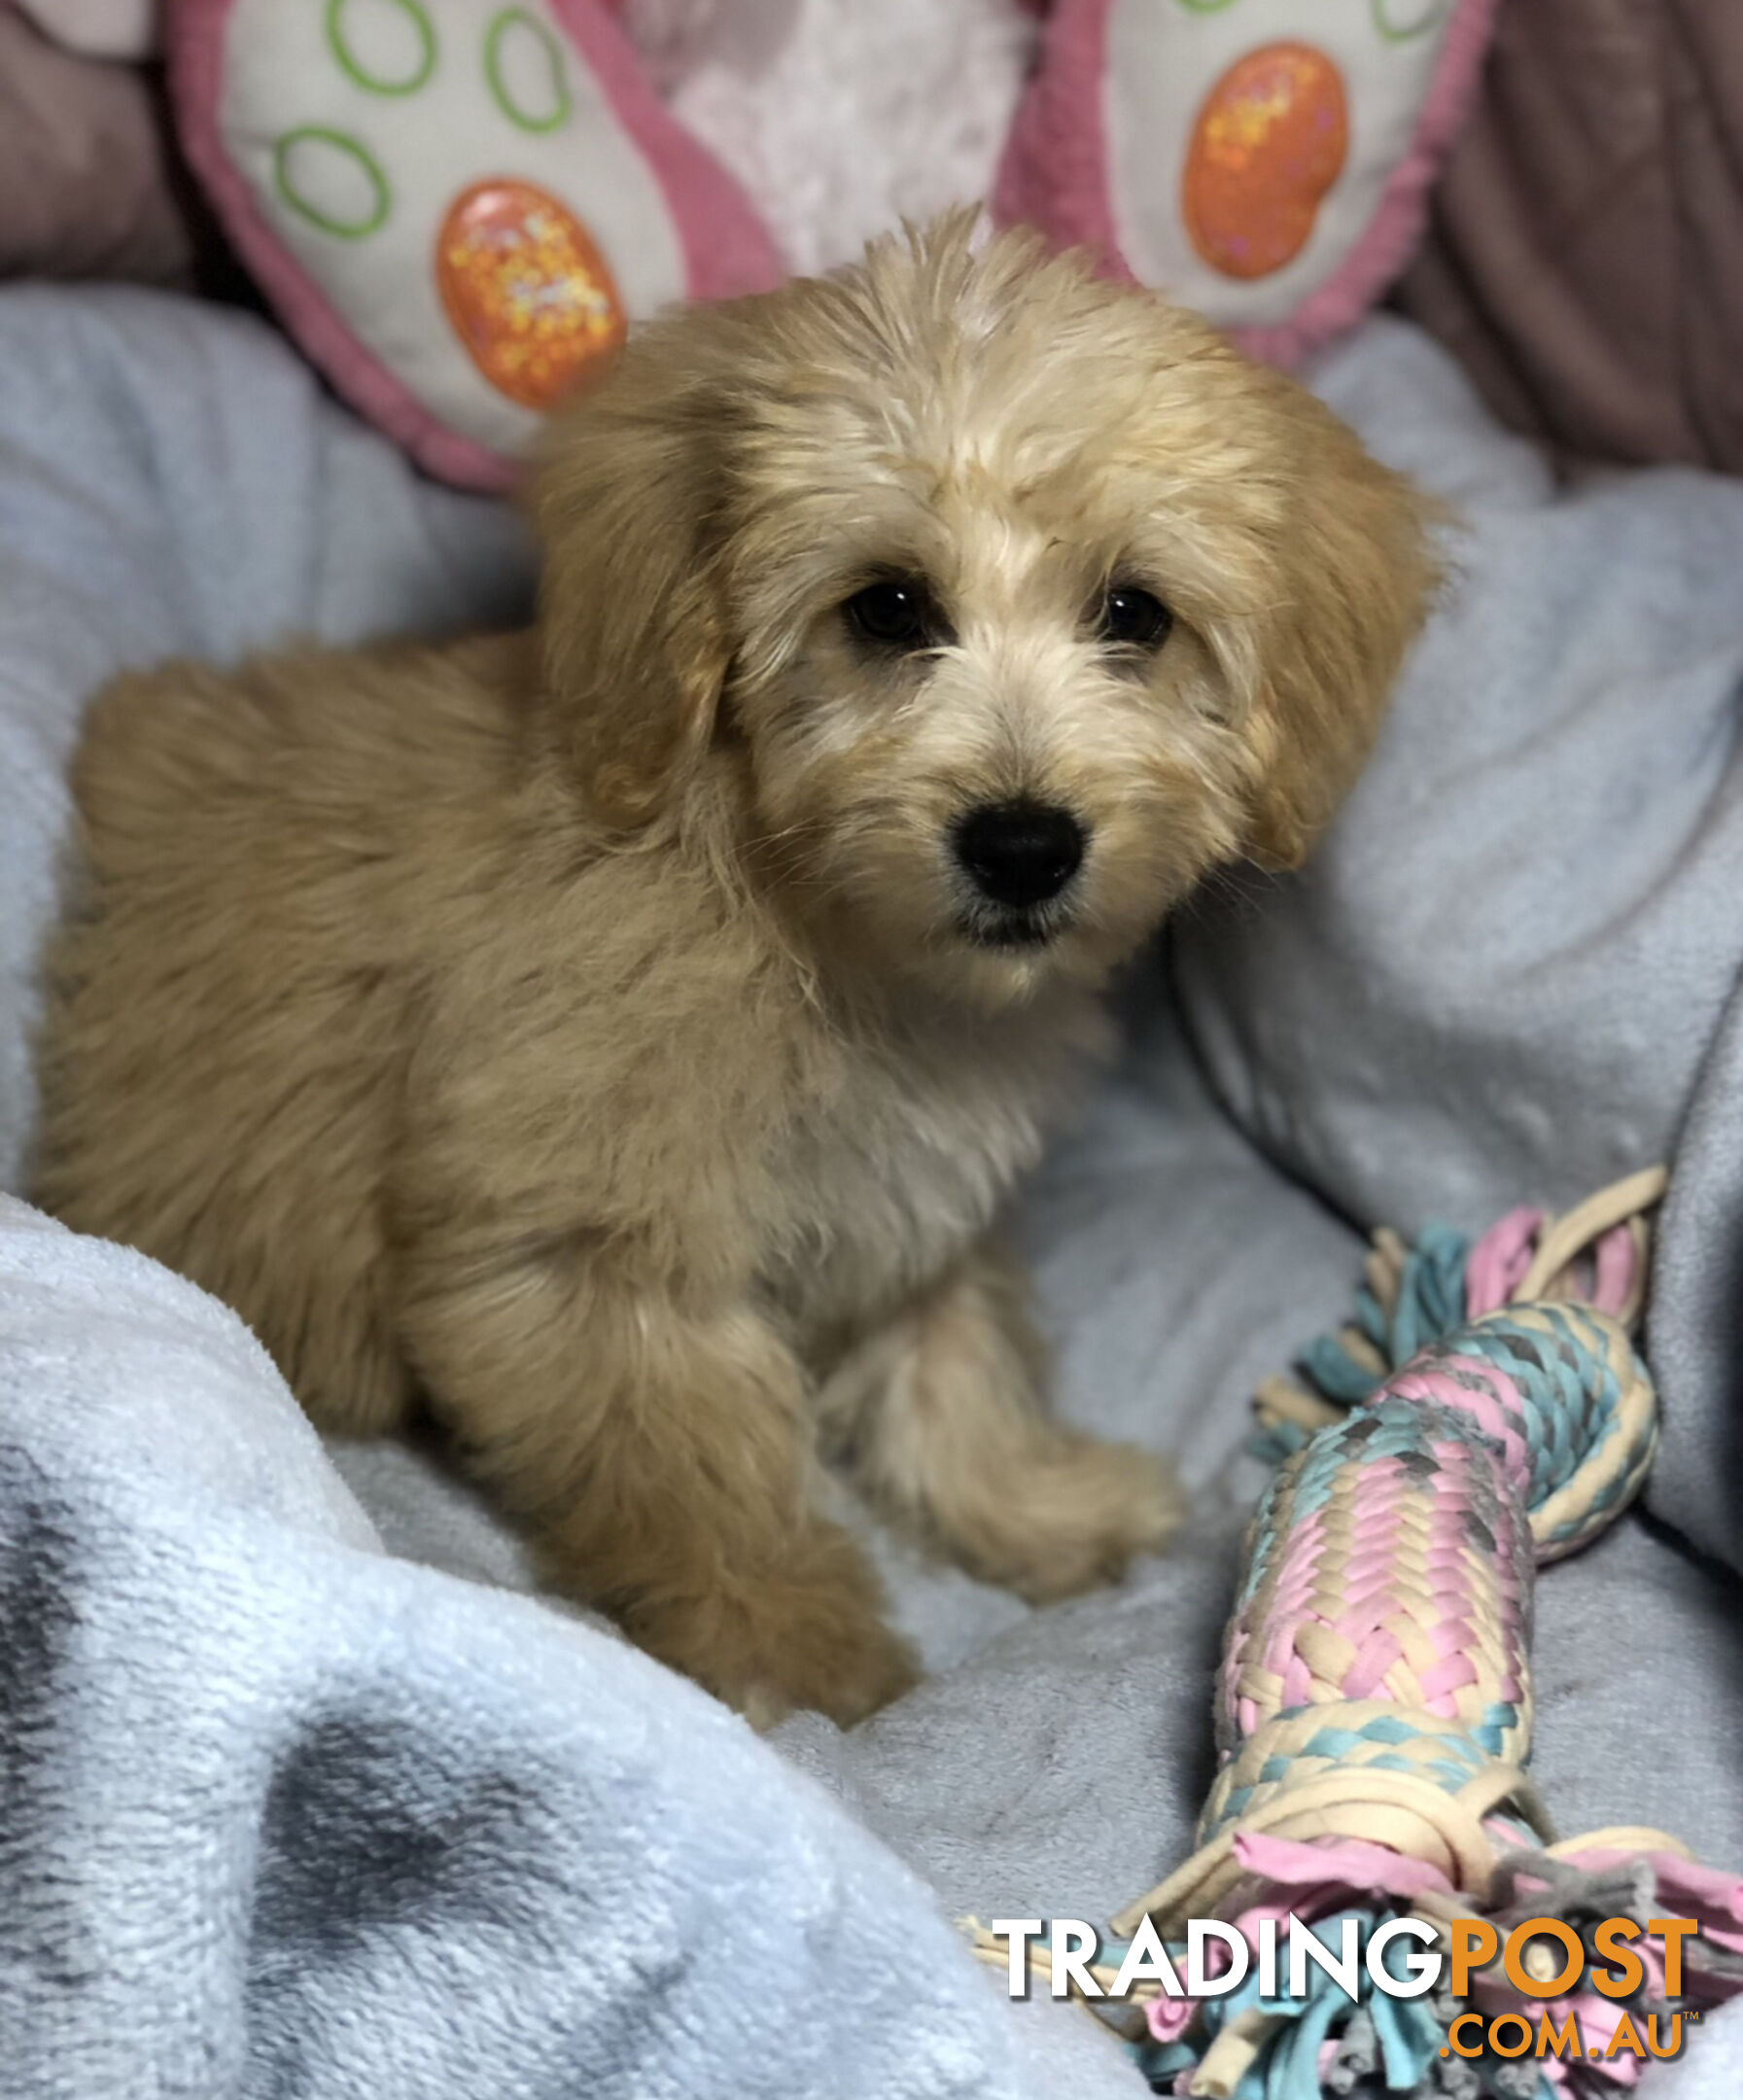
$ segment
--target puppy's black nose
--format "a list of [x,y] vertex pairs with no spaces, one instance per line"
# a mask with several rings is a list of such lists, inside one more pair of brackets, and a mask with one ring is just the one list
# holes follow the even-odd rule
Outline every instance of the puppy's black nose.
[[992,901],[1010,908],[1028,908],[1053,898],[1066,886],[1082,862],[1085,839],[1081,824],[1064,809],[1022,801],[982,805],[970,811],[959,825],[955,840],[957,858],[982,893]]

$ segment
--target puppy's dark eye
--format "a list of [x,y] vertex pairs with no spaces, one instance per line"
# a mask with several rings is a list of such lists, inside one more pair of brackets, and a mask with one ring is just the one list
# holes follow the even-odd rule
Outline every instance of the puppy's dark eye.
[[1154,649],[1160,647],[1171,630],[1174,616],[1159,597],[1139,585],[1116,582],[1108,589],[1101,606],[1098,626],[1099,639],[1110,644]]
[[916,649],[929,647],[936,622],[934,608],[925,584],[915,578],[891,578],[870,584],[848,598],[843,609],[851,628],[863,639],[886,648]]

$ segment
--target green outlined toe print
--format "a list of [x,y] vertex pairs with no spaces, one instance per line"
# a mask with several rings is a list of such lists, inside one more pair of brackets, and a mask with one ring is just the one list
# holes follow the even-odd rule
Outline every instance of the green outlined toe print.
[[326,38],[336,62],[350,80],[367,92],[387,96],[410,95],[425,86],[435,71],[437,50],[436,31],[420,0],[328,0],[325,16]]
[[507,7],[494,18],[487,30],[484,51],[485,74],[492,95],[505,118],[522,129],[536,134],[557,130],[568,120],[573,106],[564,51],[550,31],[523,7]]
[[1447,0],[1372,0],[1372,10],[1375,26],[1382,38],[1391,43],[1408,42],[1432,30],[1440,23],[1447,10]]
[[282,200],[313,227],[332,236],[352,240],[366,238],[387,222],[393,198],[389,182],[377,159],[356,139],[326,125],[303,125],[281,135],[273,148],[274,184]]

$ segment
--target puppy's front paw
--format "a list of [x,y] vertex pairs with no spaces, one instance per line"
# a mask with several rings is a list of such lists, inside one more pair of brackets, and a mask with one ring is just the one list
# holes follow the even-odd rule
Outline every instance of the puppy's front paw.
[[877,1580],[847,1534],[821,1528],[765,1574],[733,1577],[704,1598],[625,1621],[636,1639],[737,1708],[758,1729],[767,1729],[795,1709],[816,1709],[845,1728],[862,1720],[914,1685],[920,1672],[913,1652],[885,1622]]
[[795,1709],[818,1709],[842,1728],[849,1728],[901,1696],[918,1681],[920,1673],[912,1649],[880,1619],[789,1628],[801,1638],[785,1640],[781,1650],[765,1661],[748,1659],[749,1673],[735,1684],[721,1683],[720,1691],[757,1730],[767,1730]]
[[1010,1588],[1035,1603],[1055,1600],[1120,1578],[1133,1555],[1159,1549],[1177,1527],[1185,1512],[1185,1500],[1172,1467],[1163,1459],[1133,1447],[1107,1443],[1049,1425],[1046,1436],[999,1477],[996,1495],[982,1505],[963,1558],[972,1572]]

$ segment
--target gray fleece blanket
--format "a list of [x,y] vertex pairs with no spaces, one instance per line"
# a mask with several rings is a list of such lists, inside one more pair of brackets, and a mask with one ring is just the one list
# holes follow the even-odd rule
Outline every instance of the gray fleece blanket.
[[[955,1913],[1103,1916],[1181,1857],[1208,1772],[1209,1678],[1253,1465],[1239,1453],[1251,1385],[1344,1308],[1366,1225],[1482,1224],[1521,1198],[1554,1203],[1675,1150],[1651,1344],[1667,1401],[1666,1446],[1646,1510],[1540,1586],[1538,1777],[1564,1829],[1644,1820],[1679,1829],[1711,1859],[1743,1866],[1740,1330],[1743,1326],[1743,778],[1733,734],[1743,652],[1743,486],[1689,473],[1638,473],[1558,494],[1530,451],[1495,432],[1442,356],[1404,325],[1378,320],[1323,363],[1315,381],[1379,451],[1462,507],[1461,577],[1411,668],[1378,760],[1312,868],[1297,880],[1221,889],[1133,976],[1128,1055],[1018,1207],[1074,1417],[1174,1452],[1197,1495],[1190,1532],[1117,1592],[1035,1612],[872,1534],[900,1616],[931,1665],[921,1688],[851,1735],[802,1715],[765,1740],[595,1624],[534,1596],[515,1544],[427,1452],[322,1446],[239,1321],[180,1279],[0,1199],[0,2088],[10,2099],[652,2100],[720,2096],[1117,2095],[1144,2089],[1121,2052],[1072,2008],[1009,2004],[950,1929]],[[263,327],[147,294],[19,290],[0,296],[0,1186],[19,1186],[32,1108],[26,1037],[68,808],[62,780],[83,699],[114,669],[186,651],[223,659],[296,632],[334,639],[512,618],[525,603],[528,552],[499,509],[430,489],[329,403]],[[1685,2098],[1743,2089],[1743,2021],[1719,2017],[1655,2089]]]

